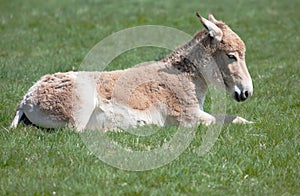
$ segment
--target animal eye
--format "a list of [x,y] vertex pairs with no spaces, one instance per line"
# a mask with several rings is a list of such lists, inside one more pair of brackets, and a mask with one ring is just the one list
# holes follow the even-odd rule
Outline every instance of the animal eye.
[[229,59],[235,60],[236,62],[237,59],[234,54],[228,53],[227,55]]

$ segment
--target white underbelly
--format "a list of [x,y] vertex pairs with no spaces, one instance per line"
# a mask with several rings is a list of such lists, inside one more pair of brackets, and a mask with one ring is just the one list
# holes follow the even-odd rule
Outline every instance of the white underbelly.
[[166,110],[159,106],[155,106],[150,108],[146,110],[138,110],[130,108],[127,106],[109,103],[102,104],[96,107],[91,115],[89,120],[86,126],[86,129],[98,130],[119,129],[126,130],[128,129],[146,125],[153,125],[164,126],[166,122]]

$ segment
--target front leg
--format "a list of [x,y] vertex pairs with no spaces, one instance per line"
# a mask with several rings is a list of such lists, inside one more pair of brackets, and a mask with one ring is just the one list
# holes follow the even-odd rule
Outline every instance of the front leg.
[[231,123],[238,124],[250,124],[254,122],[250,121],[249,121],[241,117],[237,116],[233,116],[217,115],[212,115],[203,111],[201,111],[200,114],[200,120],[199,118],[200,123],[207,126],[212,124],[219,123],[223,123],[227,124]]
[[217,122],[217,118],[214,116],[201,110],[200,112],[200,116],[199,120],[202,125],[208,126],[212,124],[215,124]]
[[232,123],[237,124],[251,124],[254,122],[250,121],[249,121],[243,118],[242,117],[229,115],[230,116],[218,115],[213,115],[217,120],[219,122],[224,122],[226,124]]

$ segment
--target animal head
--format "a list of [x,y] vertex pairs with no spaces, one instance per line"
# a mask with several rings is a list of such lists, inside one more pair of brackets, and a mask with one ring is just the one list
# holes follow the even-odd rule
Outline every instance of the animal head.
[[244,101],[248,98],[253,94],[253,89],[252,80],[250,75],[246,66],[245,57],[246,48],[244,43],[239,36],[235,33],[224,23],[215,19],[213,15],[209,13],[208,20],[196,13],[204,27],[206,31],[208,46],[212,56],[218,67],[221,73],[223,81],[225,85],[226,90],[231,93],[233,98],[238,101]]

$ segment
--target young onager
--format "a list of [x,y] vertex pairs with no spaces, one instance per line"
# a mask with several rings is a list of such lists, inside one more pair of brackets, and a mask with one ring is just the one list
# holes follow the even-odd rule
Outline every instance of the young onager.
[[234,116],[211,115],[203,111],[203,104],[208,85],[214,84],[228,91],[236,101],[246,101],[253,93],[252,81],[245,62],[245,43],[224,23],[217,20],[210,14],[207,20],[196,13],[205,29],[195,34],[192,40],[178,48],[169,55],[158,62],[147,62],[128,69],[108,72],[77,72],[57,73],[44,76],[32,86],[22,100],[18,107],[11,127],[16,127],[21,120],[26,118],[32,123],[38,126],[48,128],[55,128],[69,126],[74,127],[79,131],[86,129],[108,130],[117,128],[126,129],[146,125],[156,125],[160,126],[177,125],[188,127],[195,126],[199,124],[209,125],[221,121],[227,123],[252,123],[240,117]]

